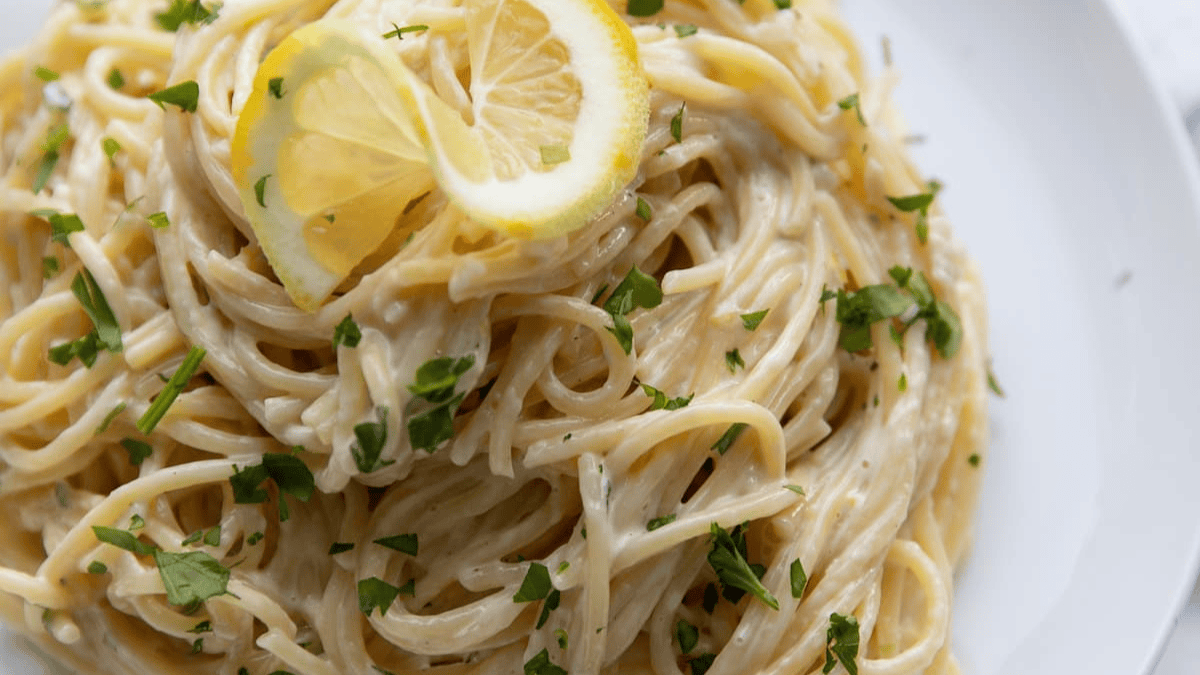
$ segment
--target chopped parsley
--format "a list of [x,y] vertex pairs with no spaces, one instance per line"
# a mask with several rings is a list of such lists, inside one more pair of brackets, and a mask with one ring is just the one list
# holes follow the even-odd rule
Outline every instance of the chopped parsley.
[[352,314],[348,314],[335,326],[332,343],[335,349],[339,346],[343,345],[350,348],[357,347],[362,337],[360,329],[356,322],[352,319]]
[[561,599],[561,593],[558,589],[554,589],[547,595],[540,614],[534,629],[540,629],[547,621],[551,612],[559,607]]
[[282,99],[284,93],[283,86],[283,77],[275,77],[268,80],[268,91],[275,99]]
[[626,12],[631,16],[640,17],[647,17],[652,16],[662,10],[664,6],[664,0],[627,0]]
[[981,462],[981,457],[978,453],[974,453],[968,457],[968,463],[973,467],[978,467]]
[[566,571],[570,567],[570,563],[564,560],[557,566],[556,572],[560,574]]
[[386,466],[393,464],[395,460],[381,460],[382,451],[387,439],[387,421],[388,409],[384,407],[377,407],[378,422],[365,422],[355,425],[354,430],[356,441],[351,445],[350,450],[358,469],[363,473],[369,473]]
[[168,602],[173,605],[182,606],[194,605],[210,598],[226,594],[230,571],[209,554],[197,551],[179,553],[163,551],[155,549],[153,555],[166,591]]
[[548,144],[539,146],[539,153],[542,164],[546,166],[550,166],[567,162],[571,159],[569,148],[566,144]]
[[[869,329],[873,323],[902,316],[915,303],[918,311],[904,323],[904,330],[918,320],[926,320],[926,337],[937,349],[943,358],[951,358],[961,345],[962,327],[958,316],[946,302],[936,299],[925,275],[921,272],[895,266],[888,273],[897,282],[896,286],[884,284],[866,286],[855,292],[837,291],[837,320],[842,324],[840,343],[843,348],[852,352],[868,349],[873,345]],[[893,331],[893,340],[903,333]]]
[[842,99],[837,102],[838,107],[843,110],[849,110],[853,109],[856,113],[858,120],[862,126],[868,126],[861,111],[859,96],[857,92]]
[[400,589],[376,577],[372,577],[358,581],[357,585],[360,610],[369,617],[374,609],[379,608],[381,616],[385,614],[399,594]]
[[799,557],[791,563],[789,568],[791,592],[792,597],[798,599],[802,597],[808,581],[807,576]]
[[68,125],[64,122],[53,127],[48,131],[46,139],[42,145],[43,154],[32,184],[32,190],[36,195],[44,188],[58,162],[61,148],[68,138],[70,133]]
[[211,621],[206,620],[198,623],[190,629],[187,630],[188,633],[197,634],[212,631]]
[[102,526],[92,526],[92,530],[99,541],[112,545],[139,555],[149,555],[157,549],[153,546],[142,542],[135,536],[128,531]]
[[724,455],[748,425],[745,423],[733,423],[709,449],[717,451],[719,455]]
[[822,291],[819,300],[821,306],[821,310],[824,311],[825,303],[830,300],[835,299],[838,294],[834,291],[830,290],[827,286],[823,284]]
[[789,484],[784,486],[784,488],[793,492],[804,497],[805,493],[803,489],[800,485],[793,484]]
[[95,434],[99,434],[105,432],[115,420],[127,407],[127,402],[121,401],[109,411],[106,416],[94,431]]
[[425,31],[429,29],[428,25],[419,24],[400,27],[393,23],[394,30],[383,34],[382,37],[385,39],[395,37],[400,40],[403,40],[403,35],[407,33]]
[[715,584],[710,583],[705,586],[702,598],[702,607],[707,614],[712,614],[719,600],[719,593]]
[[725,353],[725,359],[727,367],[731,372],[736,372],[737,367],[745,368],[745,363],[738,349],[736,348]]
[[827,630],[827,643],[825,651],[825,662],[821,672],[827,674],[832,671],[836,664],[835,660],[841,663],[850,675],[857,675],[857,666],[855,659],[858,653],[860,640],[858,620],[854,615],[843,615],[833,612],[830,616],[830,624]]
[[765,309],[758,311],[740,315],[743,323],[743,327],[748,331],[752,331],[756,330],[768,313],[770,309]]
[[777,9],[781,10],[788,9],[792,8],[792,0],[774,0],[774,3]]
[[197,638],[193,643],[189,655],[194,655],[202,652],[203,648],[203,638]]
[[179,367],[172,375],[146,411],[136,423],[136,427],[144,434],[150,434],[165,415],[167,411],[198,369],[207,352],[202,347],[192,346]]
[[654,398],[649,410],[651,411],[660,409],[671,411],[686,407],[690,402],[694,396],[694,394],[684,397],[668,398],[665,393],[650,385],[642,383],[641,386],[645,395]]
[[897,197],[887,196],[888,201],[899,210],[907,213],[916,212],[917,216],[915,226],[915,230],[920,242],[926,243],[928,235],[928,210],[941,188],[941,184],[935,180],[928,183],[929,192]]
[[722,586],[724,596],[732,602],[738,602],[744,593],[750,593],[772,609],[779,609],[778,601],[762,583],[759,579],[765,571],[750,565],[746,560],[747,548],[745,537],[747,523],[737,526],[731,531],[727,531],[714,521],[709,528],[712,536],[711,547],[707,559]]
[[120,441],[121,446],[128,452],[130,464],[136,467],[141,465],[145,459],[149,457],[153,452],[152,446],[145,442],[130,438],[125,438]]
[[989,366],[987,373],[987,384],[990,390],[996,395],[1001,398],[1005,398],[1005,393]]
[[96,575],[105,574],[108,570],[107,566],[103,563],[99,561],[92,561],[87,568],[87,573]]
[[549,571],[545,565],[537,562],[532,562],[529,567],[518,591],[513,595],[513,602],[518,603],[529,602],[547,598],[552,589]]
[[906,391],[908,385],[907,378],[905,373],[901,373],[897,385],[900,392]]
[[170,224],[169,218],[165,212],[158,212],[151,214],[146,218],[153,229],[163,229],[169,226]]
[[106,81],[109,87],[115,90],[119,90],[125,85],[126,81],[120,70],[114,67],[112,68],[107,76]]
[[697,627],[682,619],[676,623],[675,630],[675,636],[680,648],[681,654],[687,654],[693,650],[698,643],[699,633]]
[[115,154],[121,150],[121,147],[118,141],[110,137],[107,137],[102,140],[102,150],[110,161],[113,161]]
[[603,308],[613,318],[613,326],[606,329],[615,336],[626,355],[631,353],[633,341],[633,330],[626,316],[637,308],[651,309],[661,304],[663,295],[657,281],[651,276],[644,273],[634,265],[604,303]]
[[652,210],[650,205],[642,197],[638,197],[635,210],[635,215],[644,221],[648,221],[652,219]]
[[148,98],[161,108],[165,109],[165,105],[169,104],[178,107],[184,112],[195,112],[198,106],[199,88],[195,81],[189,80],[148,95]]
[[[561,667],[552,663],[549,658],[548,649],[544,648],[525,663],[523,669],[524,675],[567,675],[567,671]],[[661,0],[658,0],[661,8]]]
[[74,232],[84,231],[84,226],[80,218],[74,214],[61,214],[52,210],[37,210],[30,214],[47,220],[51,227],[51,240],[70,248],[68,235]]
[[256,200],[259,206],[265,208],[265,191],[267,180],[271,177],[270,173],[259,178],[254,185],[254,192]]
[[156,22],[163,30],[175,32],[184,24],[211,24],[218,16],[219,5],[214,5],[207,7],[201,4],[199,0],[173,0],[166,11],[155,15]]
[[677,517],[673,512],[650,520],[646,525],[647,531],[653,531],[671,523],[675,521]]
[[568,648],[568,634],[563,628],[556,628],[554,634],[559,648],[565,650]]
[[331,545],[328,551],[329,555],[335,555],[352,550],[356,546],[352,543],[334,542]]
[[51,347],[48,351],[48,361],[65,367],[74,358],[78,358],[88,369],[95,363],[99,349],[97,334],[94,329],[86,335],[73,341]]
[[380,538],[373,541],[373,543],[401,552],[414,557],[418,554],[418,536],[414,533],[409,533]]
[[235,503],[245,504],[264,503],[268,497],[267,491],[259,487],[268,478],[274,482],[281,493],[278,502],[278,509],[280,520],[285,522],[289,517],[289,512],[282,496],[286,493],[304,503],[310,499],[315,488],[315,481],[310,469],[295,455],[280,453],[269,453],[262,456],[262,463],[250,466],[240,469],[234,464],[234,473],[229,479],[233,492]]
[[461,357],[441,357],[427,362],[417,369],[414,382],[407,387],[413,395],[433,405],[428,409],[409,418],[407,427],[410,443],[413,449],[423,449],[430,453],[434,453],[441,444],[451,439],[454,433],[453,418],[466,393],[454,393],[460,378],[474,366],[476,360],[472,354]]
[[716,657],[716,653],[704,653],[688,661],[692,675],[704,675],[711,667]]
[[33,75],[44,82],[52,82],[58,80],[60,77],[59,73],[43,66],[38,65],[32,71]]
[[250,534],[246,539],[246,544],[249,546],[254,546],[263,540],[265,536],[263,532],[259,531]]
[[96,345],[112,352],[122,352],[122,344],[120,327],[102,291],[89,271],[85,269],[75,275],[70,288],[94,326]]
[[42,258],[42,274],[44,279],[52,279],[60,270],[60,262],[58,258],[54,256],[47,256]]
[[678,38],[684,38],[695,34],[698,32],[698,28],[692,24],[674,24],[674,30]]
[[684,102],[677,113],[670,119],[670,132],[672,137],[676,143],[681,142],[683,126],[686,110],[686,102]]

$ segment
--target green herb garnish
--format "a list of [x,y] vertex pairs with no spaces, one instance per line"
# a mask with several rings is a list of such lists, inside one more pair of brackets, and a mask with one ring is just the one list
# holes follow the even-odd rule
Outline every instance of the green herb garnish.
[[97,575],[106,573],[108,570],[107,566],[103,563],[99,561],[91,561],[87,568],[87,573]]
[[47,256],[42,258],[42,274],[44,279],[52,279],[60,270],[60,262],[58,258],[54,256]]
[[651,411],[661,409],[669,411],[675,410],[687,406],[694,396],[694,394],[684,397],[668,398],[665,393],[650,385],[642,383],[641,386],[645,395],[654,398],[649,410]]
[[652,213],[651,206],[642,197],[638,197],[635,210],[635,215],[644,221],[648,221],[652,219]]
[[537,562],[532,562],[529,567],[518,591],[514,595],[512,600],[516,603],[529,602],[547,598],[552,589],[549,571],[545,565]]
[[699,633],[697,627],[684,620],[679,620],[676,624],[675,631],[675,635],[680,648],[681,654],[687,654],[693,650],[698,643]]
[[857,666],[855,660],[858,653],[860,640],[858,620],[854,615],[843,615],[833,612],[830,616],[830,624],[827,630],[827,643],[825,651],[825,662],[821,672],[827,674],[832,671],[835,666],[835,659],[843,665],[849,675],[857,675]]
[[398,595],[400,589],[376,577],[372,577],[358,581],[357,585],[360,610],[369,617],[375,608],[379,608],[381,616],[385,614]]
[[868,126],[862,113],[858,93],[854,93],[842,99],[837,102],[838,107],[843,110],[849,110],[853,109],[856,113],[858,120],[862,126]]
[[333,542],[328,551],[329,555],[335,555],[352,550],[356,546],[352,543]]
[[692,24],[674,24],[674,30],[678,38],[684,38],[695,34],[698,32],[698,28]]
[[417,534],[413,533],[408,533],[385,537],[374,540],[373,543],[404,553],[410,556],[417,556],[419,547]]
[[275,77],[268,80],[268,91],[275,99],[282,99],[284,93],[283,86],[283,77]]
[[109,87],[115,90],[119,90],[125,85],[126,81],[120,70],[116,68],[112,68],[107,76],[106,81]]
[[136,423],[136,427],[144,434],[150,434],[165,415],[167,411],[198,369],[207,352],[202,347],[192,346],[181,364],[156,397],[148,409]]
[[183,112],[195,112],[198,106],[199,90],[198,84],[194,81],[189,80],[148,95],[148,98],[164,110],[166,104],[178,106]]
[[725,359],[727,367],[731,372],[736,372],[737,367],[745,368],[745,364],[739,350],[736,348],[725,353]]
[[[561,667],[554,664],[549,660],[548,649],[544,648],[524,664],[523,671],[525,675],[567,675],[567,671]],[[658,0],[661,5],[661,0]]]
[[664,0],[628,0],[626,9],[626,13],[631,16],[640,17],[647,17],[652,16],[662,10],[664,6]]
[[235,503],[249,504],[265,502],[268,497],[267,491],[259,487],[268,478],[274,482],[281,493],[278,504],[278,508],[281,521],[286,521],[290,516],[282,495],[287,494],[303,502],[309,501],[315,488],[315,481],[312,472],[303,461],[294,455],[281,453],[269,453],[262,456],[261,464],[247,466],[243,470],[234,465],[234,473],[229,479],[233,492]]
[[653,308],[661,304],[663,295],[657,281],[652,277],[640,271],[635,264],[618,285],[603,305],[603,309],[612,317],[614,326],[605,328],[615,336],[626,354],[631,354],[633,340],[633,330],[626,316],[637,308]]
[[356,440],[350,447],[351,453],[360,472],[369,473],[386,466],[393,464],[394,460],[381,460],[381,454],[387,440],[387,422],[388,408],[379,406],[376,410],[379,422],[365,422],[355,425],[354,432]]
[[[727,598],[733,595],[740,599],[742,592],[748,592],[773,609],[779,610],[778,601],[761,582],[758,574],[746,560],[746,545],[744,533],[746,524],[736,527],[731,534],[714,521],[709,528],[712,537],[710,550],[707,557],[710,566],[717,575]],[[730,594],[730,590],[741,591]]]
[[184,24],[198,25],[212,23],[218,16],[219,5],[212,5],[210,9],[202,5],[199,0],[172,0],[171,4],[166,11],[155,15],[156,22],[165,31],[176,32]]
[[58,80],[60,77],[59,73],[40,65],[33,69],[33,75],[44,82],[52,82]]
[[670,132],[672,137],[676,143],[682,142],[682,134],[683,124],[686,112],[686,102],[684,102],[677,113],[671,118],[670,125]]
[[157,212],[147,216],[147,220],[153,229],[163,229],[169,226],[170,224],[169,218],[165,212]]
[[125,530],[101,526],[92,526],[92,530],[99,541],[112,545],[139,555],[148,555],[157,550],[154,546],[141,542],[136,536]]
[[748,331],[752,331],[756,330],[768,313],[770,309],[765,309],[758,311],[740,315],[743,323],[743,327]]
[[554,589],[547,595],[540,614],[534,629],[540,629],[547,621],[551,612],[559,607],[561,600],[561,593],[558,589]]
[[806,587],[808,579],[799,557],[790,564],[790,576],[791,594],[793,598],[801,598]]
[[102,140],[102,150],[110,161],[113,161],[115,154],[121,150],[121,147],[118,141],[110,137],[107,137]]
[[747,423],[733,423],[711,447],[710,450],[716,450],[719,455],[724,455],[748,425]]
[[393,23],[394,30],[383,34],[382,37],[386,39],[394,37],[398,39],[402,40],[404,34],[414,32],[425,31],[429,29],[429,25],[411,25],[403,27],[400,27]]
[[347,314],[341,322],[335,326],[332,343],[335,349],[339,346],[343,345],[350,348],[357,347],[362,337],[360,329],[356,322],[352,319],[352,314]]
[[647,531],[653,531],[671,523],[675,521],[677,517],[675,513],[672,513],[649,520],[646,526]]

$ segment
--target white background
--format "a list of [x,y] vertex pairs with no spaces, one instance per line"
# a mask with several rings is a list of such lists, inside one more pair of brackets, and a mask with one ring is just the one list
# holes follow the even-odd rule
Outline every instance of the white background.
[[[1112,0],[1127,16],[1155,74],[1174,100],[1180,110],[1180,121],[1189,131],[1200,162],[1200,3],[1195,0]],[[1196,675],[1200,670],[1200,585],[1197,585],[1181,615],[1175,630],[1167,644],[1153,675]]]

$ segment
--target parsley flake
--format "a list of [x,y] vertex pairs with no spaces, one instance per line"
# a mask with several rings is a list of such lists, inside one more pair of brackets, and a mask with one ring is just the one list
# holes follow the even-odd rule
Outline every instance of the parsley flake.
[[404,34],[414,32],[425,31],[429,30],[429,26],[423,24],[400,27],[393,23],[394,30],[383,34],[382,37],[386,39],[393,37],[402,40]]
[[638,197],[635,210],[635,215],[644,221],[650,221],[652,218],[652,213],[651,206],[642,197]]
[[259,206],[265,208],[265,191],[267,180],[271,177],[270,173],[259,178],[254,185],[254,191],[256,200]]
[[719,455],[724,455],[748,425],[747,423],[733,423],[709,449],[717,451]]
[[897,385],[900,392],[906,391],[908,384],[906,374],[902,373],[899,378]]
[[172,0],[171,4],[166,11],[155,15],[156,22],[165,31],[176,32],[184,24],[210,24],[218,17],[219,4],[208,7],[203,6],[199,0]]
[[354,430],[356,441],[351,445],[350,450],[360,472],[369,473],[394,463],[394,460],[381,461],[381,455],[387,440],[387,422],[388,408],[380,407],[376,410],[379,422],[365,422],[355,425]]
[[862,113],[858,93],[854,93],[842,99],[837,102],[838,107],[843,110],[848,110],[853,109],[857,116],[859,123],[863,126],[868,126]]
[[634,265],[605,302],[603,308],[612,318],[614,326],[605,328],[616,337],[624,352],[630,355],[633,343],[633,330],[626,316],[637,308],[654,308],[661,304],[663,295],[657,281],[653,277],[642,272]]
[[263,540],[265,536],[263,532],[259,531],[250,534],[246,539],[246,544],[249,546],[254,546]]
[[788,9],[792,8],[792,0],[774,0],[774,3],[777,9],[781,10]]
[[830,616],[830,624],[827,630],[827,643],[825,651],[825,662],[821,672],[827,674],[832,671],[836,664],[835,659],[842,664],[850,675],[857,675],[857,666],[855,659],[858,653],[860,644],[859,626],[857,619],[854,615],[843,615],[834,612]]
[[334,542],[331,545],[328,551],[329,555],[335,555],[352,550],[356,546],[352,543]]
[[78,358],[88,369],[95,363],[99,349],[98,339],[95,329],[86,335],[74,341],[65,343],[52,347],[48,351],[48,361],[65,367],[73,358]]
[[93,561],[88,564],[87,573],[96,575],[105,574],[108,570],[107,566],[103,563],[99,561]]
[[989,367],[987,374],[987,384],[990,390],[997,396],[1001,398],[1005,398],[1005,393],[995,376]]
[[102,140],[102,149],[108,159],[112,162],[116,153],[120,151],[121,147],[118,141],[110,137],[107,137]]
[[716,657],[716,653],[704,653],[688,661],[692,675],[705,675],[712,665]]
[[647,17],[652,16],[662,10],[664,6],[664,0],[628,0],[625,12],[631,16],[640,17]]
[[743,323],[743,327],[748,331],[755,331],[759,326],[770,310],[768,309],[740,315]]
[[262,456],[261,464],[247,466],[243,470],[234,465],[234,473],[229,479],[233,492],[235,503],[251,504],[265,502],[268,496],[268,492],[258,486],[269,478],[274,481],[281,494],[278,505],[281,522],[288,520],[288,511],[282,497],[284,493],[304,502],[309,501],[315,488],[315,481],[312,472],[303,461],[294,455],[281,453],[269,453]]
[[410,445],[415,449],[423,449],[430,453],[434,453],[441,444],[451,439],[454,433],[453,418],[466,393],[455,394],[455,389],[461,377],[475,365],[474,355],[467,355],[459,358],[443,357],[426,362],[417,370],[414,382],[407,387],[414,396],[435,405],[422,413],[411,416],[407,424]]
[[148,98],[161,108],[165,110],[165,105],[169,104],[178,107],[184,112],[195,112],[198,106],[199,92],[198,84],[194,81],[189,80],[148,95]]
[[739,350],[736,348],[725,353],[725,359],[727,367],[731,373],[736,371],[737,367],[745,368],[745,364],[743,359],[740,354]]
[[130,464],[136,467],[140,466],[145,459],[152,455],[154,449],[148,443],[130,438],[125,438],[120,441],[121,446],[128,452]]
[[414,557],[418,554],[418,536],[414,533],[409,533],[380,538],[373,541],[373,543],[401,552]]
[[362,337],[360,329],[356,322],[352,319],[352,314],[348,314],[335,326],[332,343],[335,349],[339,346],[343,345],[349,348],[357,347]]
[[283,77],[275,77],[268,80],[268,90],[271,96],[277,99],[282,99],[284,94],[283,85]]
[[114,67],[112,68],[107,76],[106,81],[109,87],[115,90],[119,90],[125,85],[126,81],[120,70]]
[[568,648],[568,634],[563,628],[556,628],[554,634],[559,648],[565,650]]
[[799,557],[791,563],[789,568],[791,592],[792,597],[797,599],[801,598],[806,587],[808,579]]
[[59,73],[43,66],[38,65],[32,71],[33,75],[44,82],[52,82],[58,80],[60,77]]
[[844,290],[837,291],[836,319],[841,324],[840,345],[848,352],[862,351],[872,347],[871,324],[899,316],[913,304],[912,298],[894,286],[884,284],[863,286],[858,291],[848,293]]
[[357,585],[360,610],[369,617],[374,609],[379,608],[381,617],[385,614],[399,594],[400,589],[376,577],[371,577],[359,581]]
[[692,24],[676,24],[673,28],[678,38],[683,38],[694,35],[698,32],[698,28]]
[[532,562],[529,567],[519,589],[513,596],[513,602],[518,603],[529,602],[547,598],[552,589],[549,571],[545,565],[537,562]]
[[978,453],[974,453],[968,457],[968,463],[973,467],[978,467],[981,462],[981,457]]
[[672,513],[649,520],[646,526],[647,531],[653,531],[671,523],[675,521],[677,517],[675,513]]
[[547,595],[540,614],[534,629],[540,629],[547,621],[551,612],[559,607],[561,599],[561,593],[558,589],[554,589]]
[[654,398],[649,409],[651,411],[661,409],[671,411],[686,407],[690,402],[694,396],[694,394],[684,397],[669,398],[661,391],[650,385],[642,383],[641,386],[645,395]]
[[146,218],[153,229],[163,229],[169,226],[170,224],[169,218],[165,212],[158,212],[151,214]]
[[548,649],[544,648],[542,650],[525,663],[523,669],[524,675],[567,675],[567,671],[561,667],[554,664],[549,660]]
[[683,126],[686,110],[686,102],[684,102],[676,114],[670,119],[670,132],[672,137],[676,143],[681,142]]
[[165,415],[167,411],[198,369],[207,352],[202,347],[192,346],[181,364],[169,379],[146,411],[136,423],[137,429],[148,436]]
[[803,489],[800,485],[793,484],[789,484],[784,486],[784,488],[793,492],[804,497],[805,493]]
[[60,262],[58,258],[54,256],[47,256],[42,258],[42,274],[44,279],[52,279],[60,270]]
[[149,555],[158,549],[153,546],[142,542],[134,535],[127,531],[103,526],[92,526],[92,530],[99,541],[112,545],[139,555]]
[[95,328],[98,344],[112,352],[122,352],[121,329],[103,293],[90,272],[85,268],[74,277],[70,288]]
[[778,601],[759,580],[760,575],[746,560],[745,524],[735,527],[731,534],[714,521],[709,528],[712,537],[710,550],[707,557],[709,564],[717,576],[725,592],[726,597],[735,602],[744,592],[748,592],[773,609],[778,610],[779,606]]

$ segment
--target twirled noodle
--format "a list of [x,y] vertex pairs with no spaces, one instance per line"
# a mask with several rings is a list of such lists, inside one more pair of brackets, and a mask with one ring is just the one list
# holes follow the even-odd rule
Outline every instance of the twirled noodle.
[[[0,339],[1,605],[6,619],[81,672],[261,674],[281,670],[308,675],[372,672],[514,673],[543,648],[573,673],[681,673],[696,653],[717,654],[708,673],[812,673],[823,668],[831,613],[857,617],[862,643],[860,673],[957,673],[948,645],[952,574],[966,550],[985,436],[985,322],[980,280],[934,204],[926,244],[885,197],[923,192],[926,182],[906,156],[904,129],[889,101],[893,72],[872,79],[830,0],[798,0],[786,11],[765,0],[668,0],[665,10],[633,27],[651,88],[652,113],[638,175],[600,218],[568,236],[539,242],[508,239],[465,220],[437,189],[408,208],[394,235],[313,315],[295,308],[269,268],[244,217],[230,170],[230,138],[262,55],[299,25],[332,15],[385,32],[395,24],[430,27],[388,44],[453,107],[469,109],[463,8],[453,0],[230,0],[213,22],[164,33],[154,22],[164,3],[148,0],[58,3],[44,29],[0,67],[0,155],[5,165]],[[839,347],[839,323],[822,291],[884,283],[892,264],[921,270],[962,320],[962,348],[948,359],[931,349],[920,321],[897,344],[878,323],[872,351],[851,354]],[[124,527],[134,514],[144,520],[141,541],[175,552],[190,532],[220,525],[219,541],[199,548],[231,568],[230,594],[209,598],[193,616],[168,602],[152,559],[98,542],[91,526]],[[452,440],[434,453],[413,449],[401,427],[417,367],[440,356],[472,357]],[[293,445],[315,476],[317,492],[281,523],[272,505],[236,503],[229,476]],[[706,607],[706,588],[718,579],[706,560],[712,523],[728,529],[746,521],[747,558],[761,564],[777,610],[751,597]],[[111,306],[124,338],[123,352],[100,351],[93,366],[49,364],[46,351],[89,330],[69,282],[87,269]],[[663,303],[629,315],[636,340],[627,354],[609,331],[611,317],[593,301],[635,265],[661,282]],[[199,374],[148,437],[133,427],[193,344],[208,350]],[[514,603],[529,558],[550,569],[561,603],[538,628],[541,603]],[[415,584],[386,611],[362,616],[355,585],[368,577]],[[363,474],[353,455],[356,424],[385,421],[384,468]],[[159,110],[145,95],[186,79],[199,83],[198,111]],[[64,121],[70,131],[42,190],[31,190],[49,132]],[[334,326],[351,313],[362,330],[357,349],[330,347]],[[77,214],[84,229],[58,238],[34,211]],[[399,531],[420,537],[416,557],[369,543]],[[654,410],[638,382],[691,401],[685,408]],[[672,635],[679,620],[698,627],[698,646],[684,657]],[[789,592],[790,564],[798,559],[810,577],[801,599]],[[135,467],[121,440],[146,440],[153,452]],[[733,423],[749,426],[723,455],[713,445]],[[676,143],[669,123],[686,102],[685,134]],[[744,328],[741,314],[770,310],[755,331]],[[37,65],[62,76],[48,86],[31,73]],[[154,230],[145,216],[162,211],[171,225]],[[639,197],[652,209],[648,221],[634,214]],[[675,520],[652,531],[646,523],[669,513]],[[106,82],[114,68],[124,75],[120,89]],[[835,104],[857,92],[857,111]],[[331,556],[333,542],[356,546]],[[745,367],[726,363],[735,348]]]

